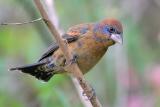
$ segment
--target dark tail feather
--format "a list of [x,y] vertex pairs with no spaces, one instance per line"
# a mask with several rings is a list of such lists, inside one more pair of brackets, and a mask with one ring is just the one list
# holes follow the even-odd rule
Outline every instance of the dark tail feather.
[[23,66],[12,68],[11,67],[10,71],[16,70],[20,70],[21,72],[29,74],[36,77],[38,79],[46,81],[46,82],[50,80],[50,78],[54,75],[52,71],[44,71],[46,70],[41,68],[44,68],[40,66],[42,66],[46,63],[43,62],[40,62],[30,65]]

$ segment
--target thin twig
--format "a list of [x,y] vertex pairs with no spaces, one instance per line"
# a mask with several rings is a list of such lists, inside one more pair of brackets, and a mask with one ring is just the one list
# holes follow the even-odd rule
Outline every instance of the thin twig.
[[33,23],[37,22],[42,20],[42,18],[39,18],[34,20],[23,22],[11,23],[0,23],[0,26],[9,25],[21,25]]
[[90,98],[89,100],[91,103],[93,107],[101,107],[101,105],[99,101],[96,96],[97,95],[93,95],[91,90],[93,89],[87,84],[87,83],[84,78],[82,73],[77,64],[78,63],[69,64],[71,59],[73,58],[72,53],[72,51],[68,46],[67,42],[64,40],[62,38],[59,33],[56,29],[54,25],[54,21],[49,17],[47,13],[43,7],[43,6],[40,1],[41,0],[34,0],[35,3],[44,20],[44,21],[48,27],[52,34],[53,36],[54,34],[55,40],[56,38],[58,45],[59,43],[59,46],[64,54],[65,57],[68,65],[66,68],[66,72],[67,71],[74,75],[77,79],[82,88],[83,88],[84,92],[88,98]]

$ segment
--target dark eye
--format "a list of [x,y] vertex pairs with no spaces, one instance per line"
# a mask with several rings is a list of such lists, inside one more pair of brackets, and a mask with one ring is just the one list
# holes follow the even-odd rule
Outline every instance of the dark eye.
[[107,25],[108,26],[104,26],[104,29],[103,27],[102,31],[104,34],[109,34],[109,35],[113,33],[116,33],[117,31],[114,27]]
[[116,32],[115,28],[111,27],[109,29],[110,34],[111,33],[115,33]]

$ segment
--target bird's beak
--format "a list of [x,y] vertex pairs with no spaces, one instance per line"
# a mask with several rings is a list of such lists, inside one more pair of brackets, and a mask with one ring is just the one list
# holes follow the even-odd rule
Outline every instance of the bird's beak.
[[121,34],[112,34],[110,38],[117,43],[122,44],[123,44],[123,38]]

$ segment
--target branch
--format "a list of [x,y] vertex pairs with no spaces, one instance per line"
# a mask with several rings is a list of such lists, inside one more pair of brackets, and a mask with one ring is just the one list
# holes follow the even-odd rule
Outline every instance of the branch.
[[62,38],[59,33],[56,29],[53,23],[54,23],[53,21],[47,13],[43,7],[43,6],[40,1],[41,0],[34,0],[35,3],[44,20],[44,21],[48,27],[51,32],[54,36],[56,40],[59,45],[60,48],[64,54],[65,57],[68,65],[66,68],[66,71],[74,75],[77,79],[82,88],[83,88],[84,92],[89,99],[93,107],[101,107],[101,104],[100,104],[98,99],[97,99],[96,95],[93,95],[91,90],[93,89],[87,84],[87,83],[84,78],[82,73],[77,64],[78,63],[69,64],[71,59],[73,58],[71,49],[68,46],[67,42],[64,40]]
[[28,21],[24,22],[19,23],[21,22],[13,23],[0,23],[1,26],[8,25],[21,25],[28,24],[40,21],[42,20],[42,18],[38,18],[38,19],[33,20],[26,22]]
[[[59,26],[59,22],[55,8],[54,1],[55,0],[46,0],[44,1],[45,3],[46,8],[47,6],[48,13],[50,16],[50,17],[54,22],[54,24],[57,29],[60,33],[60,35],[63,31],[57,26]],[[70,75],[70,77],[72,81],[72,82],[76,89],[82,104],[83,104],[84,107],[92,107],[91,103],[87,100],[86,99],[83,95],[82,92],[83,94],[83,89],[82,88],[77,80],[77,79]]]
[[86,99],[82,93],[84,92],[82,88],[76,78],[75,78],[71,76],[71,77],[73,84],[77,90],[77,92],[84,107],[92,107],[92,104],[87,100]]

